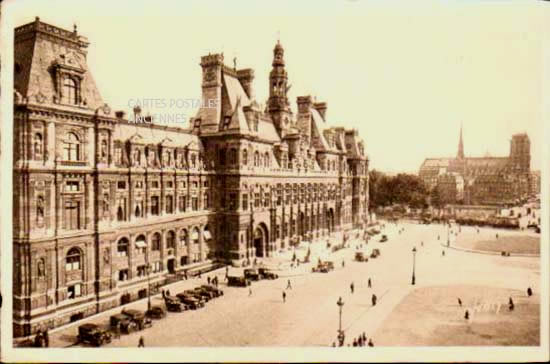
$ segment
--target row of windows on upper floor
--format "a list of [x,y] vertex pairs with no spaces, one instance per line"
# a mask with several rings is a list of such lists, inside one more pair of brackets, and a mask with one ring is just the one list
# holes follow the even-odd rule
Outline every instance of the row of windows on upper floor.
[[[78,135],[73,132],[69,132],[63,140],[62,153],[62,160],[73,162],[83,161],[82,147],[82,143]],[[165,150],[162,155],[162,166],[167,167],[172,167],[175,165],[180,168],[187,166],[194,168],[203,163],[203,157],[197,157],[196,153],[190,153],[188,162],[184,154],[176,156],[174,151]],[[138,148],[134,148],[131,153],[131,160],[128,164],[134,166],[143,166],[146,164],[151,167],[158,167],[156,151],[152,150],[147,151],[147,161],[142,160],[143,151]],[[218,151],[218,161],[220,166],[231,165],[239,165],[237,148],[220,148]],[[262,154],[258,151],[254,151],[252,162],[253,167],[261,167],[270,168],[272,165],[272,157],[267,151]],[[43,158],[44,141],[41,133],[35,133],[33,140],[33,158],[39,160]],[[328,171],[335,171],[339,170],[340,162],[334,159],[320,162],[321,169]],[[99,155],[101,161],[107,162],[109,149],[107,141],[104,138],[100,143],[100,151]],[[124,164],[123,149],[120,145],[116,145],[114,151],[114,158],[115,164],[120,166]],[[292,161],[289,161],[285,152],[281,157],[281,168],[289,168]],[[249,164],[247,149],[243,149],[241,157],[241,163],[245,166]],[[367,169],[360,165],[359,170]]]

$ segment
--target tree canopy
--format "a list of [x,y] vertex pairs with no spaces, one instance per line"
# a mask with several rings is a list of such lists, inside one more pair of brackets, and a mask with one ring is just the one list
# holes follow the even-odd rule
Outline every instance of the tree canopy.
[[394,176],[390,176],[372,169],[369,173],[369,197],[371,208],[390,206],[396,204],[402,204],[407,205],[412,208],[422,208],[427,207],[429,200],[430,194],[424,183],[418,176],[411,174],[401,173]]

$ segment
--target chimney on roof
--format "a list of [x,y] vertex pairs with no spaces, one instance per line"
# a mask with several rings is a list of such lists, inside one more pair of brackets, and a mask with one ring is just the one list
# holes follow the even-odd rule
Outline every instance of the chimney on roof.
[[316,109],[323,119],[324,121],[325,119],[325,118],[327,107],[327,103],[325,102],[317,102],[313,104],[313,107]]
[[312,105],[312,99],[310,95],[306,95],[308,96],[298,96],[297,99],[298,108],[298,112],[303,114],[308,113],[309,113],[309,109]]

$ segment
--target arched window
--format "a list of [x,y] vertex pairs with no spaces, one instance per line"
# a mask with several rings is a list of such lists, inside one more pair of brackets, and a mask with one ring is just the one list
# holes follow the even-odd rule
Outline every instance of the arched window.
[[187,246],[188,238],[188,234],[186,229],[182,229],[180,233],[180,245],[181,247],[185,247]]
[[136,204],[135,211],[135,217],[139,218],[140,216],[141,218],[141,209],[139,204]]
[[269,167],[270,163],[269,153],[266,152],[264,158],[264,165],[265,167]]
[[247,165],[248,161],[248,153],[246,149],[243,150],[243,155],[242,159],[243,165]]
[[173,197],[171,196],[167,196],[166,199],[166,213],[170,214],[174,212],[173,199]]
[[154,251],[160,251],[161,239],[160,233],[155,233],[152,238],[151,243],[153,252]]
[[117,256],[120,257],[124,257],[128,256],[129,242],[127,238],[123,238],[119,240],[117,244]]
[[173,231],[169,231],[166,236],[166,243],[167,249],[175,249],[175,234]]
[[75,247],[69,250],[66,257],[66,271],[80,270],[81,268],[81,253],[79,249]]
[[63,89],[63,99],[64,103],[69,104],[78,104],[78,97],[77,82],[73,79],[69,77],[64,78]]
[[75,133],[69,132],[64,142],[63,150],[64,152],[64,160],[71,161],[76,161],[80,160],[80,142],[78,137]]
[[137,237],[135,241],[135,245],[136,249],[139,254],[145,254],[145,251],[147,247],[147,244],[146,239],[144,235],[141,235]]
[[34,135],[33,146],[35,159],[40,159],[42,156],[42,136],[39,132]]

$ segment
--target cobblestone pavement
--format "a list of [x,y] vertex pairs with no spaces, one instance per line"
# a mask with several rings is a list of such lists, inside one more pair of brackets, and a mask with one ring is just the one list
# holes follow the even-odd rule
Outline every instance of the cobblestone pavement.
[[[346,344],[363,332],[376,343],[376,331],[392,311],[412,289],[423,286],[448,285],[452,295],[452,285],[471,284],[510,288],[525,289],[529,285],[538,293],[539,258],[523,257],[505,257],[476,254],[443,248],[440,244],[447,231],[443,225],[421,225],[402,223],[397,227],[389,224],[382,233],[388,234],[389,242],[379,243],[379,236],[372,238],[364,251],[368,252],[375,247],[380,249],[382,255],[367,262],[354,262],[353,258],[360,242],[351,239],[349,248],[330,254],[324,248],[326,240],[311,244],[312,262],[316,263],[319,256],[334,261],[336,269],[329,273],[311,273],[312,263],[291,269],[289,261],[293,252],[285,252],[281,257],[263,261],[266,265],[278,269],[281,276],[278,280],[253,282],[251,296],[247,288],[228,287],[222,282],[225,295],[209,302],[203,309],[181,313],[168,313],[168,318],[154,322],[153,327],[141,332],[125,335],[106,346],[117,347],[136,347],[140,336],[144,337],[146,347],[192,346],[330,346],[335,341],[339,318],[337,301],[340,296],[345,303],[342,316],[342,327],[346,333]],[[50,339],[52,346],[67,346],[74,345],[77,328],[83,321],[52,333]],[[179,282],[169,287],[172,294],[206,282],[206,274],[201,280],[195,279]],[[86,320],[106,325],[110,315],[122,309],[118,308]],[[415,265],[416,285],[411,285],[413,258],[412,249],[414,245],[417,249]],[[147,304],[145,300],[130,304],[144,311]],[[283,303],[282,294],[290,278],[292,289],[286,289],[286,303]],[[218,275],[221,283],[226,270],[221,269],[209,275]],[[297,249],[297,257],[304,257],[308,247]],[[512,262],[527,261],[531,264],[502,264],[502,259]],[[371,300],[373,292],[379,298],[376,306],[372,307]],[[161,304],[160,295],[153,298],[153,304]],[[374,284],[372,288],[366,287],[369,276]],[[355,287],[355,293],[349,292],[352,281]],[[332,242],[341,242],[341,237],[335,237]],[[340,264],[345,259],[345,268]],[[231,268],[236,273],[240,268]],[[406,229],[399,234],[400,227]],[[502,236],[507,231],[499,231]]]

